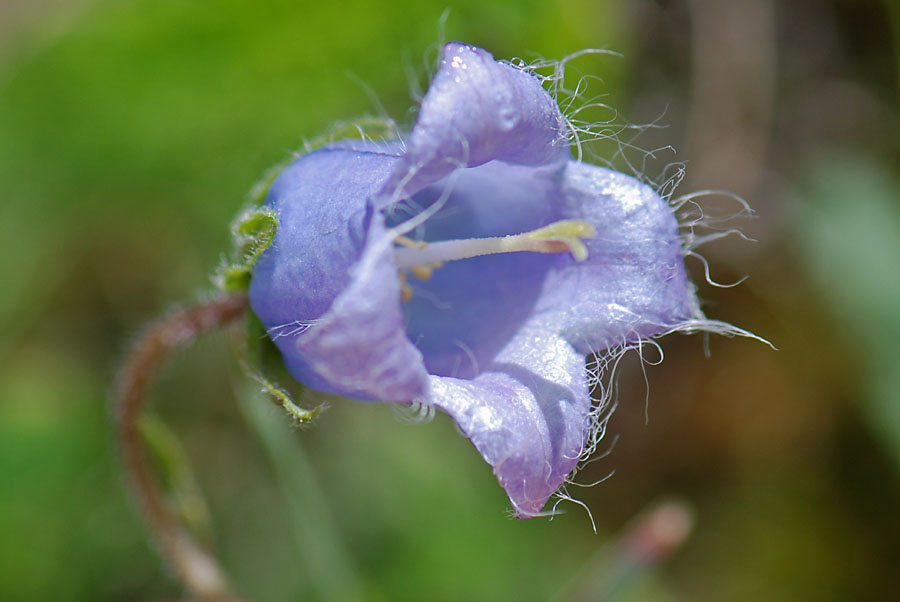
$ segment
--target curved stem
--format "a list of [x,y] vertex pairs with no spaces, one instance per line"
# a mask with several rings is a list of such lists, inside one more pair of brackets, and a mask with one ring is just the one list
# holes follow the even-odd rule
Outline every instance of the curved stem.
[[237,294],[201,303],[179,311],[150,326],[137,340],[127,355],[119,371],[114,397],[115,424],[126,475],[146,521],[169,565],[192,595],[205,600],[229,598],[229,589],[225,575],[212,555],[196,542],[165,505],[161,491],[142,444],[138,424],[149,390],[160,367],[173,351],[191,344],[198,335],[229,324],[244,315],[248,306],[245,294]]

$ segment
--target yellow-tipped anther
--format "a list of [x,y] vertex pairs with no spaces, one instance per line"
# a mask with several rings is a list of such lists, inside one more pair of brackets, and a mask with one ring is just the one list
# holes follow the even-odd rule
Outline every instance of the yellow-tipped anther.
[[433,273],[433,269],[430,264],[420,264],[411,266],[410,270],[415,277],[422,281],[426,281],[430,279]]
[[596,230],[587,221],[581,220],[561,220],[524,234],[530,238],[546,239],[583,238],[589,238],[596,235]]
[[403,271],[398,274],[401,286],[401,300],[405,303],[411,300],[413,296],[413,290],[409,285],[406,280],[406,275]]
[[557,252],[561,250],[553,244],[564,246],[567,251],[571,253],[574,259],[579,262],[583,261],[587,258],[588,250],[580,238],[590,238],[596,236],[596,230],[587,222],[583,220],[561,220],[539,229],[531,231],[521,235],[530,239],[550,243],[548,249],[534,249],[540,252]]
[[397,236],[394,241],[402,246],[410,248],[419,249],[423,249],[427,246],[427,242],[413,240],[406,236]]

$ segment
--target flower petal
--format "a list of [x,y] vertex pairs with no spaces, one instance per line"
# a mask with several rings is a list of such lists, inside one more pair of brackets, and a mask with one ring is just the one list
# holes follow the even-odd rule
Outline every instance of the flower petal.
[[568,164],[562,179],[560,206],[568,218],[586,220],[596,229],[597,235],[585,241],[588,249],[588,260],[579,264],[560,256],[544,282],[544,288],[533,314],[532,320],[559,333],[583,353],[595,352],[662,334],[692,318],[702,317],[695,297],[693,285],[687,279],[677,221],[670,206],[652,188],[632,177],[605,168],[573,161]]
[[[531,314],[542,290],[547,271],[554,264],[552,256],[526,252],[485,256],[447,263],[435,270],[429,280],[407,279],[414,295],[403,307],[409,337],[423,353],[428,373],[463,378],[472,378],[494,358]],[[493,161],[478,167],[462,170],[415,195],[412,203],[417,207],[429,207],[448,189],[452,190],[443,207],[422,226],[419,233],[424,241],[501,236],[521,233],[541,227],[559,218],[557,205],[559,173],[563,166],[527,167]],[[402,221],[407,216],[400,210],[393,220]]]
[[416,124],[411,133],[402,165],[386,187],[382,203],[389,204],[441,179],[459,167],[474,167],[496,159],[523,165],[538,165],[564,159],[568,156],[565,121],[556,103],[535,76],[508,64],[497,62],[486,50],[452,41],[444,46],[439,68],[423,100]]
[[497,361],[472,380],[432,376],[432,402],[451,415],[489,465],[506,492],[518,516],[524,518],[536,515],[575,468],[581,455],[589,428],[590,403],[584,357],[558,336],[537,330],[520,332],[498,356]]
[[327,148],[299,158],[280,175],[270,191],[267,203],[275,209],[279,222],[273,243],[256,264],[250,290],[251,306],[285,356],[289,371],[301,382],[317,389],[365,399],[412,401],[427,394],[428,382],[421,355],[405,335],[400,305],[400,287],[393,261],[393,246],[379,212],[371,210],[367,202],[393,170],[398,159],[386,154]]
[[361,259],[351,270],[351,283],[338,297],[327,313],[305,333],[297,337],[292,350],[296,355],[287,362],[296,374],[301,362],[329,384],[328,390],[360,399],[384,401],[410,402],[425,398],[428,393],[428,375],[424,367],[421,354],[406,336],[400,304],[400,286],[393,260],[393,241],[386,233],[381,215],[376,213],[372,218],[369,234],[370,241]]

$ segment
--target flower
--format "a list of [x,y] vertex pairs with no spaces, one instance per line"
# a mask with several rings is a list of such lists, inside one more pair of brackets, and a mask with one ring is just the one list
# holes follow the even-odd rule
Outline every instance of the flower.
[[529,70],[494,60],[486,50],[459,43],[445,45],[439,68],[422,103],[415,125],[404,141],[340,141],[297,158],[273,183],[265,203],[278,219],[276,237],[254,267],[250,289],[250,304],[280,349],[290,372],[307,387],[359,399],[435,406],[450,415],[490,465],[520,518],[537,515],[590,449],[598,428],[598,408],[591,398],[592,379],[584,359],[592,353],[607,354],[672,331],[696,329],[704,320],[684,268],[684,255],[673,208],[650,187],[627,175],[572,159],[569,124],[539,78]]

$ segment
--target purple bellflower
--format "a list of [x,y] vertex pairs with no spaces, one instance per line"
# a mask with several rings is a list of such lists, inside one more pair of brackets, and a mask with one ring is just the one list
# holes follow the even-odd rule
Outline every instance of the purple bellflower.
[[307,387],[358,399],[435,406],[451,416],[494,471],[519,517],[536,516],[592,449],[602,425],[602,404],[590,396],[598,380],[584,359],[593,353],[606,357],[672,331],[714,330],[717,323],[704,319],[685,271],[683,243],[672,207],[648,185],[621,173],[572,159],[572,128],[533,71],[495,60],[485,49],[449,42],[410,133],[401,141],[339,141],[299,157],[282,172],[269,190],[266,205],[278,218],[274,240],[253,268],[250,304],[283,354],[288,370]]

